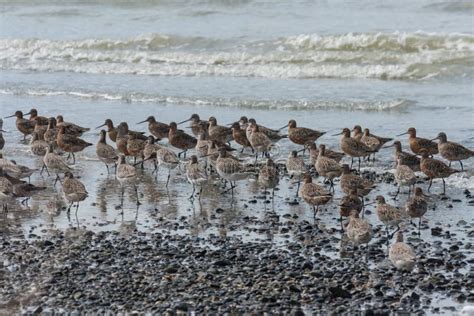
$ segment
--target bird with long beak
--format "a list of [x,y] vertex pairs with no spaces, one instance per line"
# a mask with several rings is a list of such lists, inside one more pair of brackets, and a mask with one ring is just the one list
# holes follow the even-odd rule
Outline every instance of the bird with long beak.
[[143,121],[136,123],[139,124],[144,124],[142,123],[148,122],[148,129],[151,134],[158,140],[160,140],[168,137],[169,129],[169,125],[161,122],[156,121],[155,117],[153,116],[149,116],[148,118]]
[[308,128],[302,127],[297,127],[296,121],[292,119],[286,125],[279,129],[281,130],[288,127],[288,138],[294,143],[300,145],[308,146],[313,143],[319,138],[326,133]]
[[351,169],[353,162],[353,158],[358,158],[358,169],[360,172],[360,167],[361,157],[365,157],[369,155],[374,152],[374,151],[365,144],[358,140],[351,137],[349,128],[344,128],[341,133],[336,134],[332,136],[343,135],[340,140],[340,146],[342,151],[349,156],[351,156]]
[[118,131],[114,126],[113,121],[110,119],[106,119],[104,123],[104,124],[101,125],[96,127],[96,129],[99,129],[105,126],[107,126],[107,133],[109,137],[109,138],[112,142],[116,142]]
[[431,140],[423,138],[417,137],[417,133],[415,128],[411,127],[407,130],[407,132],[397,135],[398,136],[409,134],[409,145],[412,152],[418,155],[421,155],[421,150],[424,149],[427,151],[428,155],[433,155],[438,154],[438,145],[434,142]]
[[181,125],[182,124],[190,121],[191,123],[189,127],[191,128],[193,134],[197,137],[204,131],[207,133],[209,126],[209,122],[204,120],[201,120],[199,115],[195,113],[193,114],[192,114],[190,118],[177,123],[177,125]]
[[447,136],[444,132],[440,132],[436,138],[432,139],[432,141],[439,140],[438,145],[438,150],[442,157],[449,161],[449,168],[452,161],[457,161],[461,164],[461,169],[463,172],[463,167],[462,160],[465,160],[474,157],[474,151],[467,148],[457,143],[448,141]]
[[16,126],[17,128],[24,136],[23,140],[26,140],[26,136],[31,134],[32,132],[33,134],[35,123],[27,119],[25,119],[23,114],[22,111],[16,111],[15,114],[5,117],[6,118],[16,117]]

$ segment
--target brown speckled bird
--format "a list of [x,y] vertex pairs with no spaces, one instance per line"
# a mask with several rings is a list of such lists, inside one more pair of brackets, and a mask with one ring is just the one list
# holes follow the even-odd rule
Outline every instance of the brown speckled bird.
[[443,194],[445,194],[445,182],[444,178],[448,177],[452,174],[460,172],[460,171],[451,168],[443,162],[439,160],[433,158],[429,158],[429,153],[426,149],[422,149],[420,152],[422,156],[420,166],[421,171],[428,177],[430,181],[429,183],[428,192],[429,192],[432,184],[432,180],[437,178],[441,178],[443,183]]
[[421,155],[421,150],[424,149],[427,151],[428,155],[433,155],[438,154],[438,147],[436,143],[431,140],[423,138],[417,137],[417,132],[415,128],[411,127],[407,130],[407,132],[397,135],[398,136],[409,134],[409,142],[410,148],[412,152],[418,155]]
[[465,160],[474,157],[474,151],[467,148],[457,143],[448,141],[447,136],[444,132],[440,132],[437,137],[432,140],[439,140],[438,145],[438,150],[442,157],[448,160],[451,167],[451,161],[458,161],[461,166],[461,170],[465,170],[463,168],[462,160]]

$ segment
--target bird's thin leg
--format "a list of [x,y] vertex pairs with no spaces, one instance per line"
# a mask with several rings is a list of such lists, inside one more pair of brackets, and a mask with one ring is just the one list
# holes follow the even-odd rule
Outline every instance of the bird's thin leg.
[[442,178],[443,186],[443,194],[445,194],[445,182],[444,178]]
[[397,190],[396,194],[393,199],[396,200],[398,195],[399,195],[400,191],[400,186],[399,184]]
[[430,179],[429,185],[427,191],[430,192],[430,189],[432,185],[432,179]]
[[136,184],[134,187],[136,195],[136,202],[137,206],[142,204],[140,202],[139,200],[138,187]]
[[463,171],[463,164],[461,160],[459,160],[459,162],[461,166],[461,171]]
[[167,188],[169,183],[170,177],[170,170],[169,168],[169,173],[167,179],[166,186]]
[[193,190],[189,198],[191,201],[194,197],[195,189],[195,185],[193,182],[192,186],[193,184]]
[[299,197],[298,196],[298,191],[299,193],[301,179],[299,177],[298,182],[295,198]]

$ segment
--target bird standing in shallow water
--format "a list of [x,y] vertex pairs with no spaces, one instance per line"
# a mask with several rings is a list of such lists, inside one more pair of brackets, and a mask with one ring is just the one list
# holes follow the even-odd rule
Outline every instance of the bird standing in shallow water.
[[447,140],[447,136],[444,132],[440,132],[437,137],[432,140],[439,140],[438,145],[438,150],[442,157],[449,161],[449,168],[452,161],[457,161],[460,163],[462,172],[464,170],[463,167],[462,160],[468,159],[474,156],[474,151],[467,148],[457,143],[451,142]]
[[400,163],[409,167],[414,171],[420,171],[420,160],[417,156],[404,151],[402,151],[402,147],[400,141],[396,140],[397,141],[394,141],[392,145],[384,146],[384,148],[395,147],[394,156],[395,162],[400,159]]
[[397,229],[392,235],[400,229],[400,225],[407,217],[405,213],[400,209],[391,205],[387,204],[383,196],[380,195],[376,197],[377,207],[376,212],[379,219],[386,227],[387,238],[390,238],[389,230],[388,226],[397,226]]
[[145,120],[137,123],[137,124],[141,124],[147,122],[148,122],[148,129],[151,134],[159,140],[163,139],[168,137],[169,129],[169,125],[161,122],[156,121],[155,117],[154,116],[150,116]]
[[129,184],[133,185],[136,196],[136,202],[137,206],[140,205],[138,190],[137,183],[136,185],[137,172],[134,166],[126,164],[125,155],[120,155],[119,158],[117,167],[116,172],[116,179],[120,182],[121,186],[121,202],[122,214],[123,212],[123,206],[125,189],[125,185]]
[[85,133],[91,129],[89,128],[85,128],[70,122],[65,122],[63,116],[59,114],[56,118],[56,120],[58,128],[62,127],[63,125],[65,129],[65,133],[75,137],[80,137]]
[[253,153],[255,151],[254,150],[251,145],[251,144],[247,138],[245,131],[241,128],[239,123],[237,122],[236,122],[231,125],[233,140],[242,146],[241,154],[245,150],[243,149],[250,147]]
[[192,154],[191,158],[186,167],[186,176],[188,180],[193,186],[193,190],[191,195],[189,199],[193,200],[196,187],[196,184],[200,186],[199,196],[199,200],[201,199],[203,184],[208,181],[208,176],[205,170],[199,166],[197,156],[193,155]]
[[416,176],[413,170],[409,167],[401,164],[401,159],[397,159],[397,166],[395,172],[395,179],[398,185],[398,187],[397,192],[394,198],[395,199],[396,199],[399,193],[402,186],[408,186],[409,189],[408,193],[408,197],[410,197],[411,189],[411,187],[415,185],[417,180]]
[[417,133],[415,128],[411,127],[407,130],[407,132],[397,135],[397,136],[401,136],[407,134],[409,134],[409,145],[412,152],[418,155],[421,155],[421,150],[425,149],[428,154],[429,155],[433,155],[438,154],[438,147],[436,143],[431,140],[423,138],[417,137]]
[[397,270],[408,271],[412,271],[416,263],[416,255],[412,247],[405,243],[403,239],[403,234],[401,231],[397,233],[395,242],[391,246],[389,252],[389,258],[390,262],[394,265]]
[[298,152],[295,150],[291,152],[286,161],[286,167],[287,171],[290,176],[290,178],[295,178],[295,176],[298,180],[297,185],[298,183],[295,197],[298,197],[298,193],[300,188],[301,177],[307,172],[307,169],[304,163],[304,160],[300,157],[298,157]]
[[296,144],[305,146],[304,150],[312,143],[313,143],[319,138],[327,132],[323,132],[303,127],[297,127],[296,120],[290,120],[288,124],[282,127],[280,130],[288,126],[288,137],[292,142]]
[[[334,151],[327,148],[325,148],[325,157],[331,158],[332,159],[339,163],[341,160],[345,155],[344,153]],[[316,143],[313,142],[308,146],[310,154],[310,162],[313,166],[316,162],[317,158],[319,154],[319,150],[317,147]]]
[[235,182],[248,179],[252,173],[247,171],[245,168],[236,158],[229,155],[224,147],[220,147],[219,150],[219,155],[216,161],[215,166],[216,170],[220,177],[230,182],[231,188],[225,192],[230,190],[233,196],[234,189],[236,186]]
[[427,212],[428,204],[425,198],[426,197],[423,193],[421,188],[417,187],[414,189],[415,193],[413,197],[407,200],[405,208],[407,214],[412,218],[419,218],[418,231],[418,235],[420,235],[421,219],[423,215]]
[[333,179],[341,176],[343,169],[341,165],[334,160],[330,158],[325,156],[325,145],[321,144],[319,150],[319,154],[315,164],[315,168],[319,175],[330,181],[330,189],[334,190],[334,186]]
[[310,204],[313,209],[313,217],[316,221],[317,214],[320,206],[328,203],[332,198],[332,194],[323,187],[312,182],[312,178],[309,174],[305,174],[304,178],[304,182],[299,193],[301,197],[306,203]]
[[279,183],[279,172],[277,167],[273,161],[272,159],[267,159],[267,160],[264,166],[260,169],[258,177],[258,183],[262,186],[264,187],[264,191],[266,196],[266,190],[268,189],[272,189],[272,196],[274,200],[274,192]]
[[359,214],[360,213],[363,207],[363,203],[361,199],[358,197],[357,193],[357,189],[352,189],[348,195],[343,196],[339,204],[340,208],[340,217],[341,229],[344,230],[343,227],[343,217],[349,217],[352,211],[356,210]]
[[66,134],[66,126],[60,126],[56,141],[59,147],[64,151],[69,153],[68,158],[72,155],[73,160],[73,164],[75,164],[75,153],[79,152],[83,150],[87,147],[94,145],[91,143],[89,143],[79,138]]
[[83,201],[88,197],[88,193],[83,183],[78,180],[74,178],[73,174],[67,170],[64,175],[64,180],[62,186],[63,193],[65,198],[70,204],[67,211],[69,215],[70,210],[74,203],[78,203],[76,205],[76,209],[75,214],[77,218],[77,212],[79,207],[79,203]]
[[30,149],[33,154],[41,157],[45,155],[48,147],[49,147],[49,144],[45,141],[40,139],[37,133],[33,131],[32,136],[30,142]]
[[428,192],[429,192],[432,184],[432,180],[437,178],[441,178],[443,183],[443,194],[445,194],[445,182],[444,178],[448,177],[452,174],[460,172],[459,170],[452,169],[443,162],[439,160],[433,158],[429,158],[428,150],[423,149],[420,151],[422,156],[420,164],[420,168],[423,173],[430,179],[429,183]]
[[16,117],[16,126],[18,130],[21,134],[22,133],[24,137],[23,140],[26,140],[26,136],[31,134],[34,130],[34,123],[29,120],[24,118],[23,115],[22,111],[16,111],[15,114],[5,117],[8,118],[17,116]]
[[193,134],[197,137],[204,131],[207,133],[209,126],[209,122],[207,121],[201,120],[198,114],[192,114],[190,118],[186,120],[182,121],[176,124],[178,125],[182,124],[186,122],[191,121],[190,127]]
[[56,176],[56,178],[54,183],[55,185],[57,181],[60,181],[59,173],[63,172],[70,171],[71,169],[63,159],[63,158],[55,153],[54,153],[52,144],[50,144],[43,158],[43,167],[40,172],[41,175],[43,171],[45,168],[49,176],[50,175],[49,171],[55,172]]
[[174,121],[169,124],[170,127],[168,137],[169,143],[174,147],[182,150],[178,155],[178,159],[183,153],[185,159],[187,150],[191,149],[195,147],[197,143],[197,139],[192,136],[181,131],[177,129],[177,125]]
[[343,135],[340,140],[340,147],[343,152],[347,155],[351,157],[351,167],[352,169],[353,158],[358,158],[359,166],[358,164],[358,169],[360,172],[360,167],[361,157],[365,157],[369,155],[374,152],[373,150],[363,143],[357,139],[351,138],[350,134],[350,130],[348,128],[344,128],[342,132],[332,136]]
[[106,142],[106,131],[101,129],[100,133],[100,137],[98,142],[96,146],[96,153],[99,159],[100,160],[105,164],[107,169],[107,173],[109,173],[109,169],[108,165],[112,163],[115,167],[116,166],[118,158],[118,156],[114,148]]
[[346,233],[349,239],[354,246],[358,246],[362,244],[366,244],[366,258],[367,260],[368,246],[369,243],[372,238],[372,227],[369,222],[365,219],[359,218],[359,212],[356,210],[351,210],[349,222],[346,228]]

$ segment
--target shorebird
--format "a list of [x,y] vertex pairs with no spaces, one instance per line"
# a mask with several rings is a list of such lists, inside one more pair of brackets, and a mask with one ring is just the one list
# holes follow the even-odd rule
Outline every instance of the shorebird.
[[[309,144],[310,159],[310,163],[313,165],[315,164],[319,154],[319,150],[316,144],[317,143],[312,142],[314,143]],[[338,152],[325,148],[325,157],[331,158],[337,162],[340,162],[345,155],[344,153]]]
[[420,171],[420,160],[417,156],[407,152],[403,151],[402,152],[401,142],[397,140],[395,141],[394,141],[392,145],[384,146],[384,148],[395,147],[394,157],[395,161],[400,160],[400,163],[409,167],[414,171]]
[[5,144],[5,140],[3,136],[3,132],[7,132],[4,130],[3,129],[3,119],[0,118],[0,150],[3,150]]
[[423,138],[420,138],[416,136],[416,129],[412,127],[410,127],[407,131],[407,132],[397,135],[397,136],[401,136],[407,134],[409,134],[409,142],[410,148],[412,152],[418,155],[421,155],[421,150],[424,149],[427,151],[428,155],[433,155],[438,154],[438,145],[434,142],[431,140]]
[[22,133],[24,137],[23,140],[26,140],[26,136],[31,134],[34,130],[34,123],[29,120],[24,118],[23,115],[22,111],[16,111],[15,114],[5,117],[8,118],[17,116],[16,117],[16,126],[18,130]]
[[179,159],[175,152],[168,148],[161,146],[163,147],[159,148],[156,152],[156,156],[158,161],[158,166],[162,166],[167,169],[168,169],[168,175],[166,185],[167,188],[169,183],[171,170],[175,169],[179,164]]
[[344,128],[342,132],[332,136],[343,135],[340,140],[340,146],[342,151],[349,156],[351,156],[351,168],[352,166],[353,158],[358,158],[359,165],[357,166],[360,172],[360,164],[361,160],[360,157],[365,157],[369,155],[374,152],[374,151],[362,142],[350,137],[350,131],[348,128]]
[[304,163],[304,160],[300,157],[298,157],[298,152],[295,150],[293,150],[288,157],[286,161],[286,167],[287,171],[291,178],[297,177],[298,179],[298,183],[296,193],[296,195],[294,196],[298,197],[298,194],[300,186],[301,178],[307,171],[307,169]]
[[251,123],[252,133],[251,133],[249,141],[252,147],[255,151],[255,162],[254,166],[256,169],[257,165],[258,154],[262,152],[262,158],[265,154],[266,155],[268,156],[268,152],[270,151],[273,144],[271,140],[262,132],[260,132],[258,127],[255,123]]
[[43,136],[44,140],[49,144],[57,142],[56,141],[58,131],[55,117],[50,117],[52,118],[49,118],[47,129],[44,133]]
[[250,142],[247,138],[245,130],[241,129],[240,125],[237,121],[231,125],[233,140],[242,146],[241,154],[245,150],[243,149],[250,147],[253,153],[254,151]]
[[156,121],[155,117],[153,116],[149,116],[148,118],[143,121],[137,123],[137,124],[141,124],[147,122],[148,122],[148,129],[151,134],[159,140],[163,139],[168,137],[169,129],[169,125],[161,122]]
[[279,172],[277,166],[273,161],[271,158],[267,159],[266,163],[260,170],[258,176],[258,183],[262,186],[264,187],[265,194],[266,196],[266,190],[268,189],[272,189],[272,196],[274,199],[274,192],[279,183]]
[[66,127],[60,125],[56,140],[59,147],[64,151],[69,153],[69,155],[72,155],[73,160],[73,164],[75,164],[75,153],[84,150],[86,147],[94,145],[93,144],[65,133]]
[[42,173],[45,168],[49,176],[50,175],[49,171],[55,172],[56,176],[55,183],[59,180],[60,182],[59,173],[72,170],[66,163],[61,156],[58,155],[53,152],[53,148],[52,144],[50,144],[43,158],[43,167],[40,172],[41,175]]
[[386,227],[387,239],[390,235],[388,226],[397,226],[397,229],[392,235],[400,229],[399,224],[404,221],[407,217],[405,213],[400,209],[391,205],[387,204],[383,196],[380,195],[376,197],[377,207],[376,212],[379,219]]
[[460,172],[460,171],[451,168],[443,162],[439,160],[433,158],[429,158],[429,154],[427,150],[423,149],[420,152],[422,156],[420,166],[421,171],[430,179],[428,190],[429,193],[432,183],[433,179],[441,178],[443,183],[443,194],[445,194],[445,182],[444,178],[448,177],[452,174]]
[[209,122],[207,121],[201,120],[198,114],[192,114],[190,118],[186,120],[182,121],[176,124],[178,125],[182,124],[186,122],[191,121],[190,127],[192,131],[193,134],[197,137],[203,132],[201,131],[206,131],[207,133],[209,126]]
[[395,199],[396,199],[399,193],[402,186],[408,186],[409,190],[408,193],[408,197],[410,197],[411,189],[412,186],[414,189],[417,179],[415,174],[413,170],[408,166],[401,164],[401,159],[397,159],[397,165],[394,176],[398,186],[397,192],[394,198]]
[[231,190],[233,195],[233,190],[236,186],[235,182],[243,180],[248,179],[252,173],[246,171],[245,167],[237,160],[233,157],[229,155],[224,147],[220,147],[219,150],[219,155],[215,163],[216,170],[220,177],[230,182],[231,188],[227,191]]
[[352,131],[353,131],[353,133],[352,138],[357,139],[355,140],[361,141],[361,139],[363,135],[362,129],[360,125],[355,125]]
[[143,150],[143,161],[145,161],[152,160],[154,164],[154,170],[153,170],[152,174],[158,171],[158,165],[156,153],[162,146],[155,142],[155,137],[151,135],[150,135],[145,143],[145,146]]
[[45,140],[41,140],[36,132],[33,132],[32,135],[30,142],[30,149],[33,154],[41,157],[45,155],[48,147],[49,147],[49,145]]
[[129,137],[129,135],[124,124],[120,123],[115,130],[116,130],[117,133],[115,139],[116,146],[118,151],[122,154],[129,157],[129,153],[127,149],[127,145]]
[[191,195],[188,199],[194,199],[194,196],[196,185],[199,185],[200,187],[199,195],[199,199],[201,199],[202,189],[202,184],[208,181],[208,176],[205,170],[199,166],[199,165],[197,157],[198,156],[192,155],[190,160],[187,165],[186,170],[186,176],[188,180],[193,186],[193,190]]
[[228,127],[224,126],[217,125],[217,121],[215,117],[211,116],[209,119],[208,135],[211,140],[215,140],[223,143],[228,142],[229,142],[233,139],[232,136],[232,129]]
[[136,163],[136,158],[141,158],[142,160],[142,169],[143,167],[144,153],[143,153],[145,146],[145,141],[139,138],[137,138],[136,134],[129,134],[127,142],[127,152],[128,152],[130,156],[134,157],[134,163]]
[[115,128],[112,120],[110,119],[106,119],[104,123],[105,124],[103,124],[95,128],[98,129],[104,126],[107,126],[107,133],[111,141],[116,142],[116,140],[118,133],[117,129]]
[[351,172],[347,164],[343,164],[342,167],[343,171],[340,180],[340,184],[342,191],[346,194],[350,194],[353,190],[357,190],[357,195],[361,197],[368,195],[374,187],[374,183],[369,180],[352,173]]
[[358,197],[356,189],[352,189],[350,193],[351,194],[346,195],[342,197],[339,205],[340,207],[340,217],[341,229],[344,230],[343,227],[343,217],[349,217],[352,211],[356,210],[359,214],[360,213],[363,207],[363,203],[361,199]]
[[116,179],[120,182],[121,186],[121,201],[122,213],[123,211],[123,204],[125,189],[125,185],[131,184],[134,188],[136,195],[136,202],[137,206],[140,205],[138,192],[138,188],[136,182],[137,172],[134,166],[126,164],[125,155],[120,155],[118,161],[116,172]]
[[118,125],[122,125],[124,129],[126,134],[130,136],[131,135],[133,135],[135,138],[140,139],[145,141],[147,140],[147,136],[143,135],[146,133],[144,132],[142,132],[130,130],[127,122],[122,122]]
[[39,170],[37,169],[32,169],[26,166],[16,164],[15,160],[11,160],[12,164],[3,167],[4,172],[10,176],[14,178],[19,179],[30,178],[32,174]]
[[[362,136],[360,139],[360,141],[369,147],[373,152],[373,162],[375,162],[375,155],[383,146],[383,145],[392,140],[392,138],[386,138],[378,136],[371,134],[369,129],[365,128]],[[370,154],[369,157],[370,159]]]
[[170,127],[168,137],[169,143],[174,147],[182,150],[178,155],[178,159],[183,153],[186,158],[186,152],[190,149],[195,148],[197,142],[196,138],[177,129],[177,125],[174,121],[169,124]]
[[332,198],[332,194],[323,187],[312,182],[312,178],[309,174],[305,174],[304,178],[304,182],[299,193],[300,197],[307,203],[310,204],[313,210],[313,217],[315,221],[319,208],[319,206],[327,204]]
[[296,120],[290,120],[288,124],[282,127],[280,130],[288,127],[288,138],[294,143],[300,145],[308,146],[313,143],[319,138],[326,133],[311,129],[302,127],[297,127]]
[[330,188],[334,190],[334,186],[333,179],[341,176],[342,172],[342,167],[339,163],[334,160],[330,158],[325,156],[325,145],[321,144],[319,148],[319,154],[315,164],[315,168],[319,175],[330,181]]
[[28,205],[28,201],[31,197],[37,193],[46,189],[46,187],[36,186],[32,184],[28,183],[20,183],[13,185],[13,193],[16,199],[17,198],[24,198],[21,202],[21,204],[25,204]]
[[107,173],[109,173],[109,169],[108,165],[111,164],[116,165],[118,158],[118,156],[114,148],[110,145],[106,143],[106,131],[101,129],[100,133],[100,137],[98,142],[96,146],[96,153],[99,159],[100,160],[105,164],[107,169]]
[[2,211],[5,213],[9,212],[8,211],[8,203],[14,196],[13,189],[13,185],[4,175],[3,170],[4,169],[0,168],[0,204],[2,204]]
[[408,271],[412,271],[416,263],[416,255],[412,247],[407,244],[403,242],[403,234],[401,231],[397,233],[395,242],[391,246],[389,252],[389,258],[390,262],[394,265],[397,270]]
[[468,159],[474,156],[474,151],[466,148],[460,144],[453,142],[447,141],[447,136],[444,132],[440,132],[437,137],[432,140],[439,140],[438,145],[438,150],[442,157],[449,161],[449,168],[452,161],[457,161],[461,164],[461,169],[463,172],[463,167],[462,160]]
[[77,212],[79,207],[79,203],[83,201],[88,197],[88,193],[83,183],[78,180],[74,178],[73,174],[69,171],[66,171],[64,175],[64,180],[62,186],[64,197],[70,204],[67,210],[68,214],[70,213],[70,210],[74,203],[76,203],[76,209],[75,213],[77,217]]
[[48,118],[47,118],[43,116],[38,116],[38,114],[37,110],[33,108],[26,114],[24,115],[30,115],[30,119],[29,119],[33,124],[34,125],[48,125]]
[[70,122],[65,122],[63,116],[61,115],[56,116],[57,126],[59,128],[62,126],[66,127],[65,128],[65,133],[75,137],[79,137],[83,135],[86,132],[90,130],[90,128],[85,128]]
[[[238,122],[242,125],[241,126],[245,126],[245,130],[247,138],[248,139],[250,139],[250,136],[252,132],[252,129],[251,124],[256,124],[258,127],[260,132],[264,133],[274,144],[283,138],[287,138],[289,136],[285,135],[280,135],[278,130],[274,130],[264,126],[257,124],[255,119],[251,118],[247,120],[246,121],[246,117],[241,117],[241,120]],[[244,127],[240,128],[244,129]]]
[[203,157],[207,156],[208,152],[208,148],[211,141],[210,142],[207,138],[207,133],[206,133],[202,132],[204,133],[199,134],[197,140],[196,146],[195,147],[195,151],[198,157]]
[[356,210],[352,210],[350,213],[350,217],[349,222],[346,228],[346,233],[349,239],[354,246],[358,246],[362,244],[366,244],[366,257],[367,259],[368,245],[372,237],[372,227],[369,222],[365,219],[359,218],[359,212]]
[[38,134],[39,139],[44,139],[44,134],[46,133],[49,124],[45,125],[35,124],[34,127],[34,132]]
[[427,212],[428,204],[423,193],[421,188],[417,187],[414,189],[415,193],[413,197],[407,200],[405,208],[407,214],[412,218],[419,218],[418,231],[418,235],[420,235],[421,217]]

